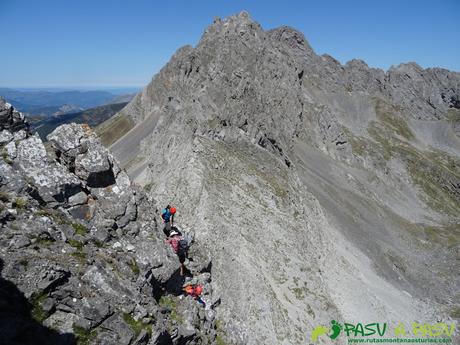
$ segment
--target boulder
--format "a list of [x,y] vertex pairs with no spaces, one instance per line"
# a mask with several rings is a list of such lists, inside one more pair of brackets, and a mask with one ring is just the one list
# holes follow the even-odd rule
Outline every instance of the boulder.
[[20,169],[25,176],[36,189],[42,201],[56,205],[59,203],[67,203],[68,198],[82,191],[81,181],[74,175],[69,172],[65,167],[58,163],[49,162],[45,148],[42,141],[37,134],[19,142],[17,149],[17,154],[16,161]]
[[13,133],[18,131],[23,130],[23,133],[19,136],[25,138],[29,132],[29,124],[27,123],[23,114],[15,110],[13,106],[5,101],[4,99],[0,97],[0,131],[7,130]]
[[[137,204],[134,190],[127,174],[120,168],[112,155],[101,143],[95,134],[88,126],[73,123],[60,126],[53,131],[48,137],[55,152],[57,163],[61,162],[68,170],[78,178],[85,189],[90,191],[92,200],[97,200],[93,207],[79,206],[74,208],[70,211],[78,218],[92,219],[93,223],[96,227],[112,230],[118,228],[123,228],[137,218]],[[84,205],[86,195],[80,192],[67,200],[70,206]]]
[[5,145],[4,149],[10,160],[12,160],[16,158],[17,154],[17,150],[16,145],[14,141],[12,141]]
[[10,131],[3,129],[0,133],[0,145],[6,144],[12,140],[13,140],[13,135]]

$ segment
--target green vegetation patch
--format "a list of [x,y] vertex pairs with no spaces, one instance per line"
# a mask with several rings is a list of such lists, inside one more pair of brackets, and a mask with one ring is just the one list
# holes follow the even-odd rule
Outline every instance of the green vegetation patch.
[[87,330],[81,327],[75,325],[74,324],[73,329],[74,334],[77,339],[77,344],[80,345],[87,345],[91,344],[96,337],[97,336],[97,332],[96,330],[90,331],[92,330]]
[[158,303],[161,307],[165,307],[170,309],[174,309],[177,308],[177,302],[174,297],[168,295],[164,295],[163,297],[162,295]]
[[38,216],[47,217],[51,218],[52,217],[50,212],[48,210],[44,209],[40,210],[39,210],[34,213]]
[[404,229],[421,243],[423,243],[422,247],[430,248],[434,245],[438,245],[449,248],[453,248],[460,245],[460,223],[456,223],[436,226],[428,225],[417,223],[412,223],[400,217],[397,217],[398,221]]
[[296,299],[300,300],[305,299],[306,296],[311,293],[307,286],[307,282],[303,282],[303,284],[300,284],[300,279],[299,277],[295,277],[294,276],[293,281],[296,286],[292,288],[290,286],[289,288],[293,293],[295,295]]
[[35,243],[40,245],[47,246],[53,243],[55,241],[49,238],[45,237],[36,236],[35,239]]
[[67,224],[71,224],[70,220],[68,218],[65,214],[57,210],[49,209],[40,209],[42,210],[38,210],[35,214],[38,216],[44,216],[50,218],[56,223],[62,225]]
[[153,183],[149,183],[147,184],[143,187],[146,192],[150,192],[153,186]]
[[70,254],[77,259],[82,263],[85,263],[87,258],[86,253],[85,253],[81,251],[77,251],[73,253]]
[[97,133],[100,138],[103,145],[105,146],[109,146],[120,138],[126,133],[133,128],[135,124],[131,117],[123,114],[119,114],[114,116],[100,125],[95,128],[95,132]]
[[422,152],[418,150],[408,142],[415,137],[401,115],[400,109],[390,105],[379,99],[375,99],[375,108],[378,120],[371,122],[368,131],[373,141],[354,136],[348,129],[344,128],[354,153],[360,156],[370,156],[376,164],[383,164],[395,156],[405,163],[407,170],[413,181],[422,191],[421,198],[429,207],[438,212],[451,216],[458,217],[460,213],[460,192],[455,186],[460,183],[460,161],[447,153],[435,150]]
[[82,236],[85,236],[88,232],[87,228],[83,225],[79,223],[72,223],[72,226],[76,233]]
[[2,153],[2,155],[1,153],[3,159],[7,164],[11,165],[13,163],[11,159],[9,157],[7,151],[6,153],[6,149],[3,148]]
[[447,112],[447,118],[451,123],[455,123],[460,122],[460,109],[450,108]]
[[371,157],[381,157],[387,162],[394,154],[395,148],[402,144],[415,138],[413,134],[402,115],[400,109],[387,103],[380,99],[375,99],[375,108],[377,120],[371,121],[368,132],[376,143],[354,136],[348,131],[349,140],[353,151],[362,157],[367,151]]
[[48,295],[42,291],[43,292],[33,293],[32,295],[29,299],[29,303],[32,305],[31,314],[32,318],[38,322],[43,322],[49,315],[49,313],[45,311],[42,307],[42,303],[47,299]]
[[386,128],[400,136],[408,140],[414,139],[414,135],[405,121],[402,116],[399,108],[390,105],[382,100],[378,99],[376,101],[375,109],[377,117],[385,126]]
[[102,248],[104,247],[104,243],[103,242],[96,239],[93,239],[92,241],[97,248]]
[[448,160],[448,158],[442,158],[442,155],[421,154],[412,148],[405,146],[400,146],[398,150],[400,154],[404,158],[409,173],[412,179],[423,191],[425,195],[425,202],[433,209],[442,213],[456,217],[460,216],[460,194],[454,186],[460,182],[460,175],[458,169],[459,165],[451,165],[442,159]]
[[356,155],[362,157],[368,156],[373,158],[376,161],[374,162],[383,164],[391,158],[392,147],[388,141],[388,137],[380,135],[380,129],[374,128],[376,121],[371,122],[371,126],[368,131],[375,141],[367,139],[362,137],[356,136],[347,128],[343,126],[342,127],[343,132],[345,133],[352,149],[352,152]]
[[450,314],[451,317],[456,319],[460,319],[460,307],[455,307],[451,309]]
[[352,135],[348,135],[348,137],[353,153],[357,154],[355,155],[363,156],[365,155],[367,146],[365,140],[362,139],[358,137]]
[[10,200],[10,195],[8,193],[1,191],[0,192],[0,201],[5,202],[9,202]]
[[123,315],[123,319],[128,326],[132,329],[136,336],[138,336],[142,330],[146,330],[150,335],[152,332],[151,324],[142,322],[142,320],[136,321],[132,316],[130,313],[124,313]]
[[79,251],[83,251],[82,250],[84,246],[84,243],[81,242],[73,239],[69,239],[68,242],[71,246],[75,248]]
[[12,205],[14,208],[21,209],[25,208],[25,207],[27,204],[27,200],[26,200],[22,198],[17,198],[13,201]]
[[294,287],[296,288],[290,288],[290,290],[294,293],[295,297],[299,300],[301,300],[305,298],[303,289],[298,287]]
[[131,269],[135,275],[139,275],[140,271],[140,270],[135,259],[133,257],[129,262],[128,264]]
[[217,333],[215,341],[216,343],[216,345],[230,345],[232,344],[224,340],[226,334],[221,321],[220,320],[216,320],[215,327],[216,325],[216,333]]
[[228,343],[224,341],[223,336],[221,334],[217,334],[215,341],[216,341],[216,345],[229,345]]
[[178,324],[182,324],[183,320],[182,316],[178,313],[177,309],[178,307],[176,298],[172,296],[168,295],[165,295],[161,297],[159,301],[159,305],[162,307],[167,308],[170,310],[170,318]]
[[371,126],[367,129],[372,138],[376,141],[377,145],[371,148],[371,156],[378,156],[374,154],[379,152],[379,156],[383,157],[384,160],[387,161],[391,159],[395,148],[398,143],[398,140],[396,140],[387,134],[385,130],[381,128],[381,126],[375,121],[371,121]]

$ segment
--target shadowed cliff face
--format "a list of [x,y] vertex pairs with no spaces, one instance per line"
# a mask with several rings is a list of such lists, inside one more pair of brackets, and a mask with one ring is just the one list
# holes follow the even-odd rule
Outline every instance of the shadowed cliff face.
[[414,63],[400,65],[384,72],[355,59],[343,65],[327,55],[317,56],[302,34],[288,27],[265,31],[245,13],[216,21],[206,29],[197,47],[181,47],[145,89],[117,115],[117,119],[130,119],[137,124],[112,146],[113,154],[122,160],[132,178],[143,185],[162,204],[174,200],[179,210],[179,221],[195,229],[197,237],[213,255],[213,288],[223,298],[218,313],[220,336],[230,342],[241,344],[296,344],[305,342],[314,326],[332,320],[430,321],[458,316],[459,274],[458,270],[460,206],[460,113],[458,101],[460,93],[460,74],[440,69],[423,69]]
[[[2,343],[11,345],[20,344],[24,345],[31,344],[43,343],[56,345],[60,344],[67,345],[76,344],[76,340],[74,334],[60,334],[54,330],[43,326],[41,323],[34,319],[32,313],[33,307],[18,288],[12,282],[5,279],[0,276],[0,304],[1,308],[0,315],[0,334]],[[3,260],[0,259],[0,275],[3,268]]]

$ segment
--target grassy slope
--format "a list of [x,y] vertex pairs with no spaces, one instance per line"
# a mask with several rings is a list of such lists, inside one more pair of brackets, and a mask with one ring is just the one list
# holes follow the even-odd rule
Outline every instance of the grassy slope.
[[419,188],[421,199],[434,210],[456,219],[460,213],[460,193],[455,187],[460,181],[460,159],[439,150],[421,151],[411,144],[415,137],[402,117],[398,112],[398,109],[392,108],[377,99],[376,110],[378,121],[373,121],[367,130],[372,140],[351,135],[351,131],[347,131],[354,154],[380,160],[383,165],[392,158],[397,158],[403,161],[414,183]]
[[98,125],[95,130],[104,145],[108,147],[120,138],[131,129],[133,128],[135,124],[131,117],[122,113],[119,113],[104,122]]

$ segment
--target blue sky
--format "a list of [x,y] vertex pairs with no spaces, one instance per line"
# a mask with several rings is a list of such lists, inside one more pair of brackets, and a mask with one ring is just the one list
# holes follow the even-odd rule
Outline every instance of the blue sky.
[[334,1],[321,0],[313,1],[236,1],[222,0],[204,1],[90,0],[0,0],[0,28],[2,48],[0,55],[0,87],[33,87],[42,86],[53,87],[142,86],[149,82],[151,78],[169,59],[176,49],[186,44],[196,44],[205,28],[212,22],[214,16],[224,17],[245,10],[267,30],[285,24],[301,30],[315,51],[320,54],[328,53],[343,63],[353,58],[363,59],[371,66],[385,69],[402,62],[415,61],[424,67],[439,66],[460,72],[460,0],[357,1],[352,0]]

